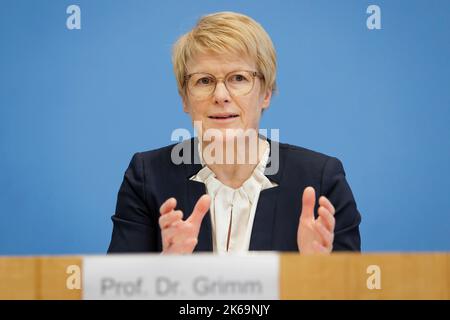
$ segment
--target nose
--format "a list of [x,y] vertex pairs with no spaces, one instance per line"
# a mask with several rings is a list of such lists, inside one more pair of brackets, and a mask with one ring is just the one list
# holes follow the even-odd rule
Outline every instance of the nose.
[[223,81],[219,81],[216,86],[215,90],[213,94],[215,104],[222,104],[227,103],[231,101],[231,97],[230,94]]

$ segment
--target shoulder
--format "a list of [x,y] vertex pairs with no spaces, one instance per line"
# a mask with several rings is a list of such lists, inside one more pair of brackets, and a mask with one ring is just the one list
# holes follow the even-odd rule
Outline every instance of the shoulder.
[[179,164],[194,164],[195,159],[190,158],[194,156],[194,139],[189,139],[184,141],[176,143],[150,150],[138,152],[133,155],[130,165],[140,167],[145,171],[149,172],[150,170],[154,174],[160,174],[169,172],[176,173],[184,167]]
[[329,155],[316,151],[299,146],[294,145],[286,143],[281,143],[280,141],[279,146],[280,150],[281,150],[293,157],[300,159],[312,159],[324,161],[329,160],[327,159],[331,157]]
[[173,144],[165,146],[159,148],[138,152],[139,156],[140,157],[145,161],[156,161],[167,157],[170,156],[172,149],[178,144]]
[[311,175],[317,178],[340,172],[345,174],[344,171],[343,166],[340,160],[334,156],[299,146],[293,145],[286,143],[279,143],[280,155],[280,160],[284,163],[284,167],[288,172],[296,171],[303,175]]
[[[178,145],[179,145],[179,143],[175,143],[173,144],[154,149],[137,152],[133,155],[133,157],[132,161],[141,161],[147,164],[156,164],[162,162],[167,162],[167,160],[170,160],[173,148]],[[181,143],[184,144],[185,142]]]
[[338,159],[330,155],[299,146],[293,145],[286,143],[279,143],[280,155],[283,156],[283,155],[291,161],[298,163],[302,163],[306,165],[317,165],[322,166],[329,161],[338,160]]

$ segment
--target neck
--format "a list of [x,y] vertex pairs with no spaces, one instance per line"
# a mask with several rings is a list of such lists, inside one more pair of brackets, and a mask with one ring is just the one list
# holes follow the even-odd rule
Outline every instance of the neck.
[[[225,160],[224,163],[215,163],[219,161],[207,161],[211,159],[204,158],[205,163],[213,172],[219,181],[228,186],[235,189],[241,187],[244,182],[250,177],[262,158],[267,147],[266,143],[262,139],[258,138],[257,146],[252,148],[247,142],[245,145],[245,158],[241,160],[242,154],[237,153],[237,146],[235,145],[231,158],[234,160],[229,159],[225,159],[226,151],[225,145],[222,146],[222,154]],[[208,144],[202,143],[202,154],[205,155]]]

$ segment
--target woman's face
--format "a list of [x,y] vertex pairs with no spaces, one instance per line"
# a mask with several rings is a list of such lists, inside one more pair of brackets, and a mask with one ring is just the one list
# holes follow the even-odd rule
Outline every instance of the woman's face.
[[[207,97],[199,99],[198,97],[194,96],[187,89],[186,96],[183,100],[183,110],[191,115],[192,121],[197,123],[200,121],[203,134],[207,129],[220,129],[224,134],[226,129],[243,129],[244,131],[251,129],[258,131],[262,110],[269,107],[271,96],[271,90],[269,89],[264,92],[262,84],[262,79],[255,77],[253,86],[249,94],[236,96],[228,91],[223,81],[218,81],[215,90]],[[250,71],[257,71],[256,64],[249,58],[232,55],[225,55],[199,54],[187,64],[187,74],[198,73],[208,73],[219,79],[224,79],[225,76],[235,71],[247,70]],[[238,77],[236,81],[241,81]]]

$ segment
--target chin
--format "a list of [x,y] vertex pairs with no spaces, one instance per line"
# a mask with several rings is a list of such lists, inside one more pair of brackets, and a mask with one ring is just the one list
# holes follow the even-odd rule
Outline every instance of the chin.
[[[208,141],[212,141],[211,137],[217,142],[233,142],[237,139],[244,139],[248,140],[248,138],[253,138],[258,139],[258,133],[255,129],[240,127],[242,126],[221,126],[219,127],[215,126],[213,127],[204,128],[204,138]],[[253,133],[249,130],[255,130]],[[210,131],[205,135],[208,130],[212,130]]]

